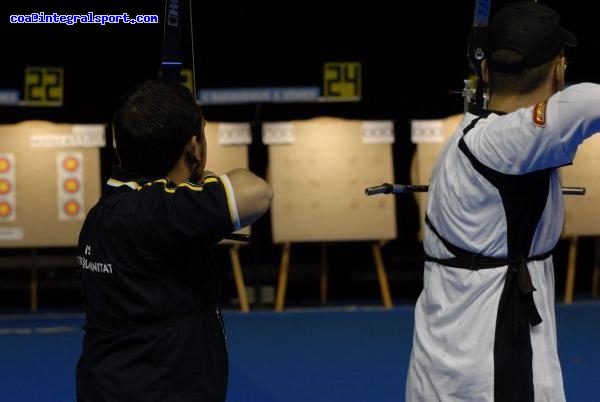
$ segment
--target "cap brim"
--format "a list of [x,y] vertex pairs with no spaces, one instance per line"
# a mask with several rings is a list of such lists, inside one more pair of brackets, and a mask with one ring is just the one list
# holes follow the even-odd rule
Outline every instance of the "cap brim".
[[574,34],[567,30],[563,28],[561,28],[563,41],[563,44],[569,46],[576,46],[578,45],[578,41]]

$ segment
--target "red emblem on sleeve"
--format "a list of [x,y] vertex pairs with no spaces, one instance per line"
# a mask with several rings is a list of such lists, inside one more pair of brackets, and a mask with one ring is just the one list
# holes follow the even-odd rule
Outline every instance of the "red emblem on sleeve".
[[546,122],[546,101],[544,101],[536,104],[533,109],[533,123],[538,126],[544,126]]

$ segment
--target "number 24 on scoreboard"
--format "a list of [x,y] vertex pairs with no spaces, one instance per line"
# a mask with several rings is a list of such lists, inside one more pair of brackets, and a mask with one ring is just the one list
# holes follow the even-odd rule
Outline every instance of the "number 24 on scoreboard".
[[360,100],[362,87],[361,80],[361,62],[328,62],[324,64],[324,86],[323,93],[325,98],[331,100],[351,100],[356,101]]

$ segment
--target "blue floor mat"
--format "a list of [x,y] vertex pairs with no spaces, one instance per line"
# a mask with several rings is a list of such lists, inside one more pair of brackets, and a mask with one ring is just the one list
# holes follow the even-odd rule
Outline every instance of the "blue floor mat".
[[[242,313],[235,311],[225,311],[230,357],[230,378],[228,402],[396,402],[404,400],[404,387],[413,331],[413,306],[400,306],[390,310],[360,307],[287,310],[283,313],[263,312]],[[0,401],[61,401],[75,401],[75,382],[74,369],[81,347],[83,316],[79,314],[25,315],[0,317]],[[566,392],[568,401],[584,402],[597,400],[595,386],[600,375],[600,302],[578,302],[570,305],[557,305],[558,341]]]

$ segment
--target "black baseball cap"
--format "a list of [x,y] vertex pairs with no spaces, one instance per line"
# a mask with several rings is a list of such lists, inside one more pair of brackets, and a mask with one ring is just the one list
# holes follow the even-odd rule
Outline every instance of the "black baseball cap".
[[[560,15],[548,6],[538,2],[530,1],[519,1],[506,4],[493,15],[488,27],[487,50],[487,60],[490,68],[496,71],[508,73],[515,73],[544,64],[558,55],[565,46],[577,46],[577,39],[573,34],[561,26]],[[502,62],[494,59],[494,50],[508,49],[518,52],[523,56],[522,60],[515,62]]]

